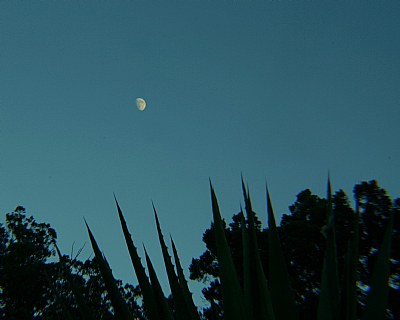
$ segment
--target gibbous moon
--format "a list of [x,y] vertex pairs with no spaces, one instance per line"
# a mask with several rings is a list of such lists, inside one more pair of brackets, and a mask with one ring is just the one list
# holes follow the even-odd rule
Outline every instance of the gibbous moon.
[[136,101],[136,106],[138,109],[138,110],[142,111],[146,108],[146,104],[145,100],[141,98],[137,98]]

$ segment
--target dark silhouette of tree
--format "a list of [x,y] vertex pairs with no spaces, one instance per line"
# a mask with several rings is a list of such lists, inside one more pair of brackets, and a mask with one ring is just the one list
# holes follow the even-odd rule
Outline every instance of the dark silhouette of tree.
[[[33,217],[26,216],[25,209],[19,205],[13,213],[7,213],[4,225],[0,223],[0,319],[10,320],[41,319],[85,319],[72,288],[77,288],[82,295],[86,305],[95,319],[114,319],[113,310],[95,258],[82,261],[78,259],[79,253],[74,257],[62,256],[62,263],[56,255],[55,245],[57,238],[56,232],[49,224],[37,222]],[[353,209],[346,194],[341,190],[335,193],[332,200],[335,219],[339,274],[343,282],[345,256],[349,240],[355,233],[355,222],[359,222],[359,295],[358,312],[360,313],[368,289],[370,278],[383,236],[383,232],[391,213],[395,214],[391,262],[388,318],[400,319],[400,240],[400,222],[398,218],[400,210],[400,199],[392,201],[384,189],[380,188],[375,180],[358,184],[354,188],[354,196],[359,210]],[[325,231],[327,216],[327,201],[313,194],[307,189],[298,194],[295,203],[289,207],[290,213],[282,216],[279,232],[291,282],[296,294],[296,299],[302,319],[315,319],[325,247]],[[213,225],[202,235],[207,249],[199,258],[194,258],[190,267],[190,279],[205,282],[206,286],[202,291],[204,296],[210,303],[210,307],[203,310],[203,319],[219,319],[223,309]],[[225,232],[241,284],[243,271],[241,218],[239,213],[232,216],[232,222],[228,225],[224,222]],[[144,319],[139,288],[118,281],[119,288],[130,309],[134,319]],[[268,279],[268,230],[263,227],[255,212],[253,214],[259,250],[265,274]]]
[[[76,298],[72,292],[71,285],[66,274],[66,269],[56,256],[54,244],[57,238],[55,230],[45,223],[38,223],[32,216],[27,218],[24,207],[18,206],[13,213],[6,213],[5,225],[0,224],[0,318],[13,320],[38,319],[83,319],[77,304]],[[114,319],[110,302],[95,259],[89,259],[83,261],[63,255],[64,264],[68,267],[74,282],[84,297],[86,303],[95,319]],[[132,313],[138,319],[143,319],[141,306],[136,302],[140,300],[140,292],[137,287],[127,284],[125,285],[119,280],[120,289],[129,306]]]
[[[289,207],[290,214],[283,214],[279,230],[281,241],[292,285],[295,291],[301,319],[315,319],[320,285],[325,246],[324,230],[326,223],[326,212],[327,201],[313,194],[307,189],[298,194],[295,203]],[[400,198],[393,202],[387,194],[385,190],[379,187],[376,181],[369,181],[356,185],[354,189],[354,197],[358,200],[360,209],[360,230],[359,307],[360,312],[364,300],[377,251],[382,240],[384,228],[388,217],[391,212],[399,213]],[[218,263],[216,259],[215,243],[212,226],[204,232],[203,237],[207,250],[198,258],[194,258],[190,267],[190,276],[192,280],[202,281],[207,285],[202,291],[205,298],[212,304],[204,310],[205,319],[213,319],[213,310],[221,312],[222,306],[218,274]],[[354,232],[354,228],[357,217],[356,211],[352,208],[346,195],[343,191],[339,189],[334,195],[332,200],[335,217],[338,261],[339,273],[343,276],[345,255],[349,239]],[[400,272],[399,241],[400,230],[399,219],[395,219],[391,265],[391,275],[389,301],[389,308],[393,319],[399,319]],[[240,224],[239,215],[234,215],[230,224],[225,230],[229,245],[231,246],[233,259],[239,276],[242,276],[242,250]],[[260,253],[265,273],[268,279],[267,259],[268,255],[268,230],[262,228],[261,223],[257,220],[257,234]]]
[[24,214],[26,210],[22,207],[16,207],[15,212],[6,214],[6,229],[1,225],[1,243],[0,262],[1,312],[2,318],[7,319],[33,319],[40,311],[46,307],[49,301],[54,301],[53,297],[49,295],[47,274],[52,273],[53,264],[46,264],[47,259],[53,255],[51,245],[56,237],[56,232],[48,224],[38,223],[31,217],[27,218]]
[[[392,245],[391,264],[391,271],[389,297],[389,308],[393,319],[400,319],[400,249],[399,245],[400,241],[400,221],[399,217],[400,209],[400,197],[392,201],[385,190],[379,186],[376,181],[364,182],[355,186],[354,191],[354,196],[359,202],[361,219],[363,222],[360,229],[360,266],[361,270],[360,275],[360,285],[368,287],[370,276],[372,272],[383,236],[384,228],[391,212],[395,215]],[[360,292],[365,296],[365,290]]]

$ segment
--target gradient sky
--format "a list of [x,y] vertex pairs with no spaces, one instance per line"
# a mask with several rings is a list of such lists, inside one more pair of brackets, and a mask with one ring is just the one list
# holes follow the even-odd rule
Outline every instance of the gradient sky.
[[[307,188],[324,197],[328,170],[331,174],[333,189],[343,188],[349,196],[355,183],[376,178],[393,198],[400,196],[400,126],[400,1],[177,1],[0,1],[0,208],[3,216],[21,204],[40,221],[50,223],[57,231],[62,252],[69,253],[75,240],[75,250],[89,241],[83,221],[85,217],[118,278],[136,283],[120,229],[113,198],[115,191],[142,257],[141,242],[145,244],[161,278],[166,279],[154,223],[151,201],[156,205],[165,236],[173,236],[185,268],[204,251],[202,234],[212,221],[208,178],[214,183],[223,216],[230,219],[242,202],[240,180],[241,172],[249,184],[254,207],[265,224],[265,184],[267,180],[276,214],[286,213],[300,191]],[[142,113],[134,107],[137,96],[147,100],[147,108]],[[92,252],[88,243],[80,258],[85,260]]]

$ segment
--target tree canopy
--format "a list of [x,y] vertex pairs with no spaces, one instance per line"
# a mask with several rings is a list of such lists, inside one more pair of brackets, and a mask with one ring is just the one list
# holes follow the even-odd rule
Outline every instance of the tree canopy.
[[[49,224],[37,222],[32,216],[27,216],[24,207],[18,206],[14,211],[5,215],[5,223],[0,225],[0,318],[24,320],[33,319],[115,319],[114,310],[96,259],[79,260],[80,249],[75,256],[62,255],[56,246],[57,233]],[[361,313],[369,287],[373,270],[385,229],[390,216],[395,216],[390,265],[389,294],[387,319],[400,319],[400,249],[400,222],[398,218],[400,210],[400,199],[392,200],[381,186],[374,180],[355,185],[353,192],[355,208],[353,208],[348,197],[343,190],[337,191],[332,198],[340,282],[345,283],[345,261],[348,244],[358,229],[359,233],[358,288],[357,314]],[[278,231],[291,284],[295,293],[295,299],[300,312],[300,318],[310,320],[316,319],[318,298],[320,292],[327,233],[327,200],[312,193],[308,188],[298,194],[294,203],[289,208],[289,213],[283,215]],[[193,258],[190,268],[190,279],[204,282],[203,295],[210,305],[202,310],[202,319],[218,319],[223,316],[223,307],[219,277],[219,267],[216,255],[216,243],[213,223],[202,235],[207,249],[199,258]],[[224,231],[231,250],[233,261],[239,277],[239,283],[243,288],[243,252],[242,248],[243,224],[250,225],[240,212],[233,215],[231,223],[223,222]],[[117,286],[134,319],[146,319],[139,287],[117,280]],[[256,240],[262,265],[266,278],[270,279],[268,267],[268,244],[269,230],[263,226],[256,213],[249,216],[254,219]]]
[[[77,305],[77,300],[71,290],[71,279],[83,296],[87,306],[94,319],[113,319],[112,308],[101,276],[95,259],[88,259],[82,262],[77,258],[79,251],[75,257],[62,256],[62,264],[56,257],[56,249],[55,245],[57,238],[56,232],[49,224],[37,222],[32,216],[28,217],[23,207],[19,206],[12,212],[6,214],[5,225],[0,224],[0,318],[24,320],[33,319],[84,319]],[[128,303],[132,313],[138,315],[137,319],[141,319],[141,309],[136,299],[140,293],[137,288],[129,284],[124,285],[119,281],[120,289]],[[63,265],[67,265],[71,278],[66,274],[67,270]]]
[[[321,279],[321,275],[325,249],[325,230],[327,222],[327,200],[314,195],[311,190],[307,189],[297,195],[295,203],[289,207],[290,214],[284,214],[278,229],[288,270],[295,293],[296,301],[300,310],[301,319],[315,319]],[[392,201],[385,190],[379,187],[377,181],[373,180],[368,182],[363,182],[355,186],[353,192],[357,209],[353,209],[347,196],[343,190],[336,191],[332,199],[335,220],[339,273],[343,282],[344,272],[344,264],[347,246],[354,229],[355,221],[359,220],[360,227],[358,287],[359,291],[358,312],[361,310],[368,287],[373,266],[377,256],[379,245],[382,240],[384,228],[391,213],[399,213],[400,207],[400,199]],[[207,284],[202,291],[206,300],[210,302],[210,306],[203,311],[207,319],[212,319],[216,311],[221,313],[222,307],[218,268],[213,228],[212,224],[203,234],[203,240],[206,245],[206,251],[198,258],[193,258],[190,268],[190,278]],[[394,319],[400,318],[400,308],[398,304],[400,296],[400,252],[399,248],[400,232],[400,223],[399,218],[395,219],[392,250],[388,316]],[[225,226],[225,231],[232,253],[238,275],[243,274],[240,212],[232,216],[232,222]],[[268,255],[268,228],[263,228],[255,213],[257,224],[256,230],[259,246],[259,250],[265,273],[267,279],[269,274],[267,259]]]

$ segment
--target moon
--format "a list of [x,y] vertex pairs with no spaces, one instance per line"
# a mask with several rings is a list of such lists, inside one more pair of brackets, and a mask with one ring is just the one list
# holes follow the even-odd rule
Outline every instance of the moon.
[[145,100],[141,98],[137,98],[136,101],[136,107],[139,109],[137,110],[144,111],[146,107],[146,102]]

